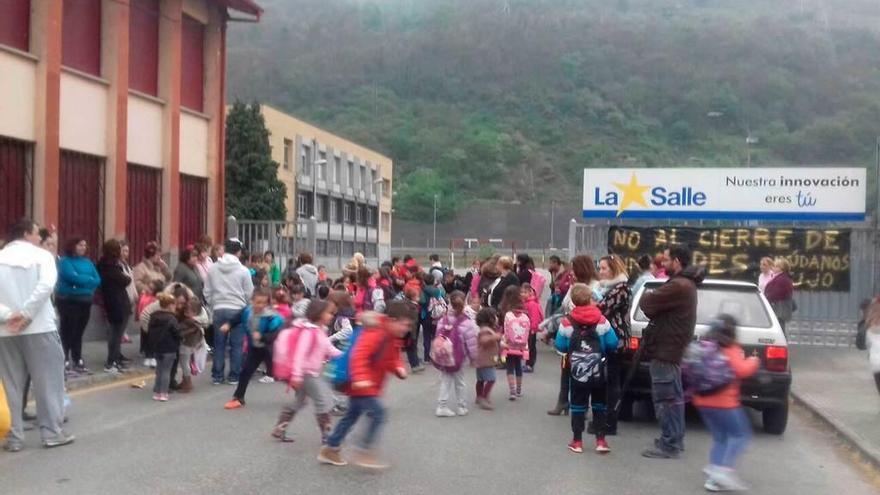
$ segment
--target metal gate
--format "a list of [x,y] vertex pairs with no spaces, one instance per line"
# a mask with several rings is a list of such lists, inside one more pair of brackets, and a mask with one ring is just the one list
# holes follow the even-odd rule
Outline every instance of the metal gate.
[[89,245],[88,256],[98,258],[103,240],[104,202],[104,158],[66,150],[61,152],[60,171],[59,216],[58,235],[61,246],[72,236],[79,236],[85,239]]
[[199,238],[206,234],[208,193],[208,181],[204,178],[180,174],[179,207],[179,244],[181,248],[197,243]]
[[295,260],[301,252],[316,253],[316,238],[317,224],[314,219],[291,221],[238,220],[231,215],[227,220],[227,232],[230,237],[237,237],[243,244],[246,249],[252,253],[263,253],[271,250],[275,255],[276,262],[283,268],[287,266],[288,260]]
[[31,171],[32,144],[21,141],[0,137],[0,230],[5,235],[6,231],[12,224],[30,214],[32,182]]
[[134,165],[129,163],[127,173],[127,183],[128,199],[126,221],[127,239],[130,244],[130,264],[135,265],[141,261],[147,243],[160,240],[161,170],[152,168]]
[[[787,335],[789,343],[838,347],[853,347],[859,315],[859,306],[862,301],[873,298],[878,289],[876,281],[880,275],[880,252],[877,230],[867,226],[851,226],[850,249],[851,268],[850,273],[850,290],[846,292],[817,292],[795,291],[795,298],[798,308],[794,320],[787,325]],[[597,257],[608,253],[608,229],[613,224],[585,224],[572,220],[569,226],[569,253],[587,254]]]

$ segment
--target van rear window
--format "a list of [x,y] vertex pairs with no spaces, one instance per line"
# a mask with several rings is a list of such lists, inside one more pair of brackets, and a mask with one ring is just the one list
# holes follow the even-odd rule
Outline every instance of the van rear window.
[[[734,316],[737,320],[740,326],[763,328],[768,328],[772,327],[772,321],[757,291],[717,287],[700,287],[698,291],[697,324],[708,324],[718,315],[724,313]],[[635,313],[635,321],[646,322],[649,321],[640,308]]]

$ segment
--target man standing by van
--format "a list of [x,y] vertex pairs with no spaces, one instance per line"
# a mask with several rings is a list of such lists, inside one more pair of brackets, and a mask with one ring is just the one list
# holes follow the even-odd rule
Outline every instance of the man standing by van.
[[670,279],[664,284],[641,298],[640,307],[650,321],[644,332],[643,342],[647,356],[650,361],[650,373],[652,385],[652,395],[657,419],[661,427],[661,438],[654,440],[654,445],[643,452],[644,457],[665,459],[678,458],[683,449],[685,406],[680,365],[686,348],[693,337],[696,323],[697,307],[697,285],[702,282],[704,271],[699,267],[689,266],[691,262],[691,253],[685,246],[676,246],[667,250],[665,267]]

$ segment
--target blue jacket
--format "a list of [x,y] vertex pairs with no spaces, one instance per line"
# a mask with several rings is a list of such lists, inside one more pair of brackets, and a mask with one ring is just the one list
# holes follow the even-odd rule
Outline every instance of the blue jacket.
[[[260,316],[258,322],[252,322],[252,306],[248,305],[241,313],[241,323],[244,327],[248,341],[249,346],[262,347],[273,342],[278,333],[282,328],[284,324],[283,318],[270,307],[265,309]],[[254,343],[252,337],[252,332],[255,330],[260,333],[261,338],[259,343]],[[251,327],[254,323],[256,328]]]
[[86,298],[91,298],[97,288],[101,284],[101,279],[92,261],[87,257],[74,256],[74,257],[62,257],[58,265],[58,282],[56,288],[56,294],[63,297],[68,296]]

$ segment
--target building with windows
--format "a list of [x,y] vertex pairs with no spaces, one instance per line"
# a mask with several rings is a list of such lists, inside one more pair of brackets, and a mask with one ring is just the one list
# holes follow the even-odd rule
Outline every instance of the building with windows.
[[220,239],[224,228],[224,148],[226,27],[231,21],[258,21],[262,10],[253,0],[1,0],[0,5],[0,229],[27,215],[42,224],[57,226],[61,242],[72,236],[82,236],[94,247],[109,238],[127,238],[133,245],[132,254],[137,262],[146,241],[159,240],[165,252],[173,253],[207,233]]
[[346,140],[264,104],[262,110],[270,136],[273,159],[279,163],[279,177],[287,186],[288,195],[286,203],[289,222],[313,217],[317,220],[316,255],[319,263],[336,267],[340,261],[346,261],[356,252],[361,252],[368,258],[389,260],[392,216],[392,184],[393,164],[390,158]]

